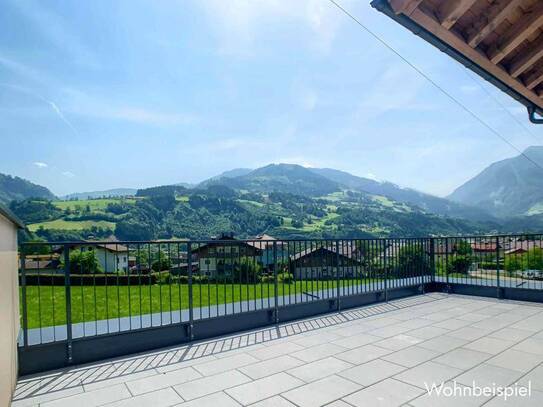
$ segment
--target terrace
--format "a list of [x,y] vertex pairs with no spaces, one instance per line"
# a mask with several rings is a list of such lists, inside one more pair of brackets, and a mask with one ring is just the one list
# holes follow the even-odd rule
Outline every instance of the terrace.
[[[392,405],[540,405],[543,400],[543,260],[542,235],[434,238],[311,240],[233,240],[149,242],[108,242],[109,250],[103,250],[105,242],[22,245],[20,252],[21,333],[19,337],[19,379],[13,400],[13,406],[110,405],[142,405],[150,402],[158,406],[253,405],[317,406],[332,403],[336,406]],[[458,394],[454,397],[429,395],[424,383],[469,392],[472,386],[510,386],[523,389],[530,383],[530,398],[518,393],[506,400],[495,393],[474,397]]]
[[[438,293],[431,293],[283,324],[116,359],[74,367],[20,379],[14,397],[13,406],[144,406],[238,406],[242,405],[263,406],[390,406],[499,405],[540,406],[543,402],[543,307],[539,304]],[[453,381],[466,390],[474,381],[480,386],[531,385],[531,397],[512,396],[506,401],[501,397],[457,395],[453,397],[428,395],[425,384],[453,388]]]

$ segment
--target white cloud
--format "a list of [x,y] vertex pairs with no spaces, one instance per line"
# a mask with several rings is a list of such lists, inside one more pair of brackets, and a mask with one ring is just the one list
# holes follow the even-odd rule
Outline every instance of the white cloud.
[[49,165],[43,162],[35,162],[32,164],[39,168],[47,168],[48,166]]
[[122,107],[122,108],[110,110],[109,112],[106,111],[104,115],[112,118],[146,124],[165,125],[189,124],[195,121],[195,116],[186,114],[171,112],[165,112],[149,110],[144,108],[132,107]]
[[386,58],[383,63],[389,65],[385,71],[376,71],[374,78],[368,77],[368,85],[361,93],[362,102],[359,106],[359,115],[363,118],[373,117],[393,110],[428,110],[436,108],[428,104],[420,103],[416,98],[425,85],[424,80],[414,72],[411,68],[399,63],[391,63],[391,58]]
[[270,24],[276,24],[294,23],[310,30],[309,46],[321,52],[327,53],[335,38],[338,27],[344,19],[327,1],[321,0],[288,1],[280,0],[263,0],[259,1],[247,0],[210,0],[196,3],[204,8],[217,32],[219,40],[219,51],[224,54],[251,55],[263,46],[258,39],[259,34],[269,29]]
[[167,126],[192,124],[197,120],[197,116],[191,113],[150,109],[141,106],[125,105],[121,103],[113,103],[94,96],[73,88],[63,88],[63,104],[70,113],[83,116],[94,118],[126,121],[141,124]]
[[66,171],[62,172],[62,175],[66,177],[71,178],[75,177],[75,174],[70,171]]
[[364,177],[372,180],[380,182],[380,179],[373,173],[369,172],[364,175]]
[[25,78],[37,83],[44,83],[44,76],[42,73],[27,65],[6,57],[6,56],[0,54],[0,65],[9,70],[17,75]]
[[69,120],[65,116],[61,109],[60,109],[56,103],[42,96],[38,93],[31,89],[24,87],[16,85],[0,83],[0,86],[25,94],[37,99],[46,104],[52,109],[56,116],[68,126],[74,133],[79,134],[77,130]]

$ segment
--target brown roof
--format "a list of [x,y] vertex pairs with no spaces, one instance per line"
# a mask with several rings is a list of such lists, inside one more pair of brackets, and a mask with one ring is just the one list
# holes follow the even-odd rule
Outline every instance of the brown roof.
[[205,243],[199,245],[194,243],[190,251],[193,253],[199,252],[204,248],[210,246],[216,247],[219,246],[232,246],[236,245],[237,246],[242,245],[250,247],[254,249],[258,252],[263,250],[264,248],[256,242],[247,241],[235,239],[236,238],[226,236],[222,236],[220,239],[212,240]]
[[350,243],[342,243],[337,248],[335,244],[329,245],[320,245],[303,250],[290,256],[290,260],[297,260],[312,254],[321,250],[328,252],[335,255],[339,252],[339,255],[353,260],[359,261],[359,252],[356,247],[356,246]]
[[543,248],[543,241],[530,241],[527,240],[523,241],[515,241],[510,243],[508,250],[506,250],[505,254],[511,254],[521,252],[525,252],[532,249],[537,248]]
[[265,234],[260,235],[256,237],[256,240],[268,240],[273,241],[277,240],[277,239],[269,235],[264,233]]
[[39,261],[35,260],[31,260],[25,259],[25,270],[35,270],[52,269],[56,269],[60,262],[56,259],[43,260]]
[[471,243],[471,247],[473,251],[485,252],[489,252],[496,251],[496,243],[492,243],[490,242],[486,243],[482,242],[484,243]]
[[501,1],[481,0],[373,0],[372,5],[422,38],[462,63],[487,80],[519,101],[527,107],[543,113],[543,0],[505,0]]
[[100,248],[102,248],[110,252],[122,252],[126,253],[128,251],[128,247],[120,244],[113,243],[111,244],[101,244],[95,245],[95,247]]

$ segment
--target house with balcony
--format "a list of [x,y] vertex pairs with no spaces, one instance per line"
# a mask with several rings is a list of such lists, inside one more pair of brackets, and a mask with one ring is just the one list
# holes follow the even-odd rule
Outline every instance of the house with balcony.
[[261,262],[263,252],[264,248],[257,244],[251,242],[239,240],[234,238],[233,234],[222,234],[208,242],[201,244],[194,244],[191,249],[192,257],[192,262],[197,262],[199,274],[213,279],[223,277],[230,277],[235,266],[240,264],[243,259],[259,263]]

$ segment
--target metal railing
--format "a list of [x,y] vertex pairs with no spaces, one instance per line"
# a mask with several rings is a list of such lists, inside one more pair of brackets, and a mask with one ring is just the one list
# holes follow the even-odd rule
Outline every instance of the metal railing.
[[[65,343],[68,362],[72,361],[72,344],[76,341],[171,326],[182,326],[186,340],[227,331],[226,325],[244,327],[239,318],[257,324],[278,322],[290,318],[357,305],[362,297],[366,303],[386,300],[392,295],[412,287],[411,295],[435,287],[449,291],[461,286],[493,288],[499,298],[506,289],[543,290],[543,235],[502,235],[464,237],[360,239],[255,240],[232,239],[197,241],[28,243],[20,246],[20,265],[21,333],[19,343],[23,351],[38,346],[57,343]],[[213,331],[210,326],[223,328]]]

